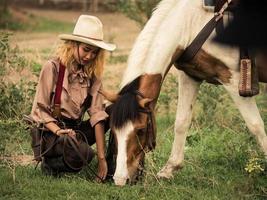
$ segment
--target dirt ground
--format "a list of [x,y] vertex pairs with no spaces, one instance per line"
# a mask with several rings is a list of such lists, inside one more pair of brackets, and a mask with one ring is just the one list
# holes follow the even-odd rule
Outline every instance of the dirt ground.
[[[136,23],[127,18],[123,15],[119,13],[94,13],[93,15],[97,16],[102,22],[104,26],[104,37],[106,41],[111,41],[117,45],[117,49],[113,53],[113,55],[128,55],[138,34],[140,31],[140,29]],[[15,32],[13,36],[11,41],[13,45],[17,45],[25,54],[25,56],[31,59],[34,58],[37,63],[44,63],[45,61],[42,55],[44,51],[49,55],[46,57],[52,56],[52,53],[59,41],[58,35],[62,33],[48,32],[19,32]],[[73,23],[74,24],[79,15],[84,14],[92,14],[76,11],[51,10],[29,9],[25,8],[21,8],[14,13],[23,19],[23,14],[38,16],[44,17],[48,19],[60,21]],[[125,67],[126,67],[126,63],[120,63],[118,64],[106,64],[105,69],[103,80],[105,88],[113,90],[117,90],[120,80],[118,77],[121,77]],[[16,75],[12,79],[17,80]],[[109,52],[107,56],[110,56]]]

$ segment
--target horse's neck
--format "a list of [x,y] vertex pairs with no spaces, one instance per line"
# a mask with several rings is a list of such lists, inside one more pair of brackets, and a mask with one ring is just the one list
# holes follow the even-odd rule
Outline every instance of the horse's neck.
[[162,0],[158,5],[154,12],[152,16],[146,24],[145,26],[138,36],[132,49],[128,59],[127,66],[127,67],[124,73],[123,79],[121,83],[121,88],[128,84],[137,77],[145,73],[146,69],[146,67],[145,62],[146,62],[149,51],[151,51],[151,46],[157,34],[160,25],[165,19],[170,11],[180,0]]
[[128,66],[125,72],[121,87],[127,84],[142,74],[159,74],[163,77],[168,69],[172,57],[177,47],[183,50],[188,46],[208,20],[212,17],[212,14],[205,11],[202,7],[202,0],[163,0],[146,25],[138,37],[128,61]]
[[163,76],[168,69],[169,64],[174,53],[177,49],[184,50],[192,41],[200,31],[205,24],[212,18],[213,14],[209,13],[202,9],[202,5],[201,0],[181,0],[175,4],[168,14],[158,27],[158,30],[155,34],[154,38],[146,55],[146,59],[144,62],[144,73],[151,74],[156,74],[160,73]]
[[177,48],[184,49],[188,46],[205,23],[204,21],[208,21],[206,15],[212,16],[212,14],[206,12],[205,10],[201,9],[202,5],[201,0],[166,0],[161,2],[158,8],[152,16],[141,33],[140,33],[129,58],[128,63],[122,86],[125,82],[129,82],[141,74],[161,74],[163,77],[168,67],[172,56]]

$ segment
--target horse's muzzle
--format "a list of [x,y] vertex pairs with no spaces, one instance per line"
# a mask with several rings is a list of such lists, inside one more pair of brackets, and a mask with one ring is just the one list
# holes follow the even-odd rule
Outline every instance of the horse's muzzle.
[[126,185],[128,178],[121,177],[115,176],[113,177],[115,185],[119,186],[123,186]]

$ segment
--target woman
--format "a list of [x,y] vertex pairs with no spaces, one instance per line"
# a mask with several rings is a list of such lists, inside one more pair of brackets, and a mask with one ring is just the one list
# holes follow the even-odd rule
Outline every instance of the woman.
[[[114,44],[110,44],[103,41],[103,29],[101,21],[97,17],[86,15],[81,15],[76,23],[73,34],[63,34],[58,36],[65,42],[57,49],[55,58],[48,61],[42,68],[31,113],[32,120],[37,123],[39,127],[43,126],[45,130],[51,134],[59,136],[67,134],[72,137],[75,137],[77,130],[81,131],[85,134],[89,144],[91,145],[96,142],[97,155],[98,161],[98,170],[97,177],[100,179],[105,179],[107,172],[107,164],[105,156],[104,124],[108,117],[103,104],[103,98],[99,92],[102,86],[101,77],[103,71],[104,59],[104,54],[105,50],[113,51],[116,47]],[[46,172],[49,171],[55,172],[66,171],[58,167],[50,166],[51,160],[56,158],[49,158],[44,156],[42,164],[42,170]],[[55,101],[55,92],[58,83],[62,88],[56,94],[61,93],[59,106]],[[58,82],[61,65],[64,69],[62,82],[60,85]],[[89,121],[82,122],[82,117],[87,110],[90,117]],[[89,103],[89,108],[85,105]]]

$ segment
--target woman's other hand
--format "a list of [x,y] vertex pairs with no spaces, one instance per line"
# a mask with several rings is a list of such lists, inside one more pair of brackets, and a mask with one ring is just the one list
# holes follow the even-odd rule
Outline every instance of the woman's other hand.
[[[102,159],[98,159],[98,173],[96,179],[97,182],[101,182],[103,179],[104,181],[107,175],[108,170],[107,163],[105,158],[100,158]],[[100,179],[101,177],[101,181]]]

